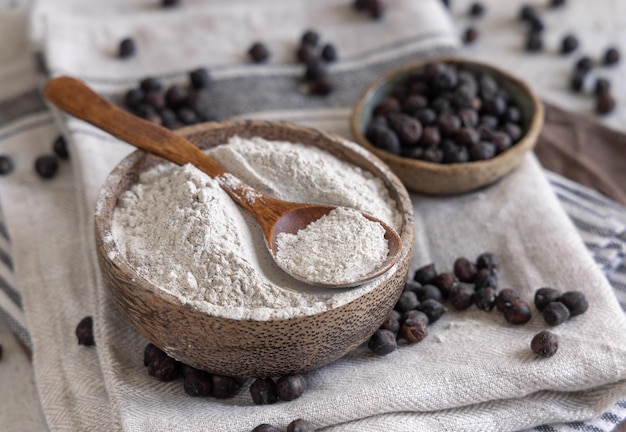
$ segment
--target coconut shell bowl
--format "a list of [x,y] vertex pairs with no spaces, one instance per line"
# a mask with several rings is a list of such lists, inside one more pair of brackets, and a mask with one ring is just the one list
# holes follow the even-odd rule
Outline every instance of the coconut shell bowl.
[[267,320],[233,319],[211,314],[187,305],[140,274],[120,252],[113,236],[113,217],[119,196],[136,184],[141,173],[167,161],[140,151],[133,152],[119,163],[105,180],[98,198],[95,215],[95,230],[97,254],[104,283],[123,318],[150,342],[183,363],[212,373],[235,377],[268,377],[309,371],[338,359],[368,340],[384,320],[402,292],[412,256],[414,237],[413,209],[408,193],[401,181],[377,156],[354,143],[323,131],[288,123],[247,120],[235,120],[202,124],[182,129],[177,132],[204,150],[226,142],[234,135],[244,138],[261,137],[266,139],[299,143],[318,147],[343,160],[369,171],[382,180],[402,217],[402,227],[398,230],[402,248],[400,258],[392,268],[371,283],[373,289],[365,289],[353,299],[319,313]]
[[[392,169],[410,190],[431,195],[453,195],[479,189],[495,182],[513,170],[534,147],[543,124],[543,105],[528,84],[505,71],[487,64],[454,57],[441,57],[405,64],[384,74],[366,87],[355,103],[351,119],[351,127],[355,140],[364,147],[377,155]],[[418,121],[417,127],[408,117]]]

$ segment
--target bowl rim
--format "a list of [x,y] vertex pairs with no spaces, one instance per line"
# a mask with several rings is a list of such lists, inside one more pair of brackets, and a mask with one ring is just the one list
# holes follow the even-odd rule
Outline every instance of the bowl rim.
[[[305,318],[311,318],[328,313],[357,301],[372,290],[366,292],[333,308],[317,312],[285,318],[272,318],[266,319],[244,318],[240,319],[210,314],[182,301],[179,297],[164,290],[137,271],[120,251],[113,233],[113,219],[106,217],[106,203],[117,199],[113,186],[122,181],[137,182],[136,178],[129,180],[128,170],[139,163],[146,162],[146,158],[159,158],[140,150],[135,150],[123,158],[106,177],[97,196],[94,214],[94,232],[97,245],[109,251],[101,256],[120,272],[131,272],[147,291],[178,308],[188,308],[198,313],[228,321],[238,322],[243,320],[262,323],[299,321]],[[396,203],[398,212],[400,212],[403,225],[399,233],[403,247],[398,262],[380,277],[390,279],[394,272],[407,255],[412,255],[412,248],[414,241],[414,216],[409,193],[400,179],[377,155],[345,137],[316,128],[286,121],[264,120],[233,119],[221,121],[206,122],[178,129],[175,131],[185,137],[195,133],[205,133],[210,130],[227,130],[232,128],[252,126],[267,127],[287,127],[319,136],[324,139],[340,144],[343,148],[363,161],[368,161],[378,172],[371,172],[377,176],[386,175],[388,184],[398,189]],[[116,205],[111,210],[112,217]]]
[[[388,71],[367,85],[358,97],[353,107],[352,114],[350,119],[351,131],[357,142],[380,157],[399,165],[417,168],[432,172],[447,172],[452,175],[470,168],[477,170],[497,164],[506,159],[513,159],[531,150],[535,145],[542,128],[544,119],[544,107],[542,102],[529,84],[519,77],[494,65],[462,57],[450,56],[437,56],[409,62]],[[367,102],[376,94],[377,90],[390,80],[398,76],[411,71],[430,63],[450,63],[488,71],[498,79],[507,81],[519,88],[531,102],[532,109],[526,131],[519,141],[505,151],[487,160],[473,161],[460,163],[444,164],[429,162],[397,155],[374,146],[366,137],[359,124],[361,119],[366,112]]]

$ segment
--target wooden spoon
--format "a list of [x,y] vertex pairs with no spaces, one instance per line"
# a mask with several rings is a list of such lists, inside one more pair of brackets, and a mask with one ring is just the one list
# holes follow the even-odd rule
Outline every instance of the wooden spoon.
[[[119,108],[96,93],[79,80],[69,77],[60,77],[49,80],[44,90],[45,96],[60,109],[101,129],[126,142],[144,151],[154,154],[179,165],[190,163],[218,181],[222,188],[257,220],[263,231],[266,244],[272,256],[276,259],[277,249],[276,239],[279,233],[296,233],[336,208],[335,206],[304,203],[292,203],[270,197],[260,193],[228,172],[212,158],[190,142],[170,130],[133,115]],[[356,280],[345,280],[327,283],[307,280],[301,276],[286,270],[277,260],[277,264],[294,278],[318,287],[333,288],[353,287],[378,277],[389,269],[399,258],[401,250],[401,241],[395,230],[383,222],[367,214],[363,214],[366,218],[383,226],[388,244],[388,255],[382,265]]]

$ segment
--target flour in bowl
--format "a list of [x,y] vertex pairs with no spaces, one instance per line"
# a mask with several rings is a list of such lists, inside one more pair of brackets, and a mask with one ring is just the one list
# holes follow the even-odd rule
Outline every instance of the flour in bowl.
[[[142,174],[138,183],[120,197],[113,219],[113,234],[121,252],[138,273],[154,284],[192,307],[216,315],[234,319],[258,319],[285,318],[317,313],[345,304],[374,288],[382,280],[376,280],[353,289],[317,289],[293,279],[278,267],[265,246],[261,230],[254,219],[234,202],[215,180],[191,165],[179,166],[167,163]],[[378,218],[398,231],[401,227],[402,217],[383,182],[370,172],[340,160],[316,147],[259,138],[247,139],[232,137],[228,143],[212,149],[209,153],[229,171],[261,192],[284,200],[336,205],[354,208]]]

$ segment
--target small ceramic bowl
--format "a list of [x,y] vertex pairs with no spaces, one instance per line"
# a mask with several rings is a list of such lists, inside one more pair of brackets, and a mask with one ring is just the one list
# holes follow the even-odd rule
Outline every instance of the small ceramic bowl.
[[186,305],[140,275],[119,251],[112,232],[112,220],[118,197],[136,183],[140,173],[165,162],[160,158],[137,151],[125,158],[112,172],[106,180],[99,195],[95,215],[95,230],[98,258],[105,284],[122,315],[134,328],[151,342],[181,362],[212,373],[236,377],[266,377],[302,372],[320,367],[341,357],[367,340],[383,322],[401,294],[412,255],[414,236],[413,209],[408,193],[396,175],[379,159],[356,144],[334,135],[317,130],[288,123],[244,120],[202,124],[183,129],[179,133],[203,149],[225,143],[230,136],[238,135],[244,138],[259,136],[267,139],[301,143],[321,148],[372,173],[383,181],[402,216],[402,226],[399,232],[402,245],[401,257],[395,266],[374,282],[374,288],[342,305],[320,313],[285,319],[239,320],[210,315]]
[[[381,158],[399,177],[408,189],[425,194],[440,195],[456,194],[470,191],[489,185],[507,174],[522,162],[525,156],[535,145],[543,124],[543,105],[528,84],[506,72],[490,65],[458,58],[445,57],[428,59],[403,65],[385,74],[366,87],[355,104],[351,119],[351,129],[356,141]],[[366,129],[373,115],[373,109],[381,100],[390,94],[395,87],[413,72],[427,64],[441,62],[455,65],[473,72],[490,72],[501,88],[506,89],[519,107],[522,115],[523,137],[507,150],[488,160],[443,164],[430,162],[408,157],[399,156],[375,146],[366,138]]]

